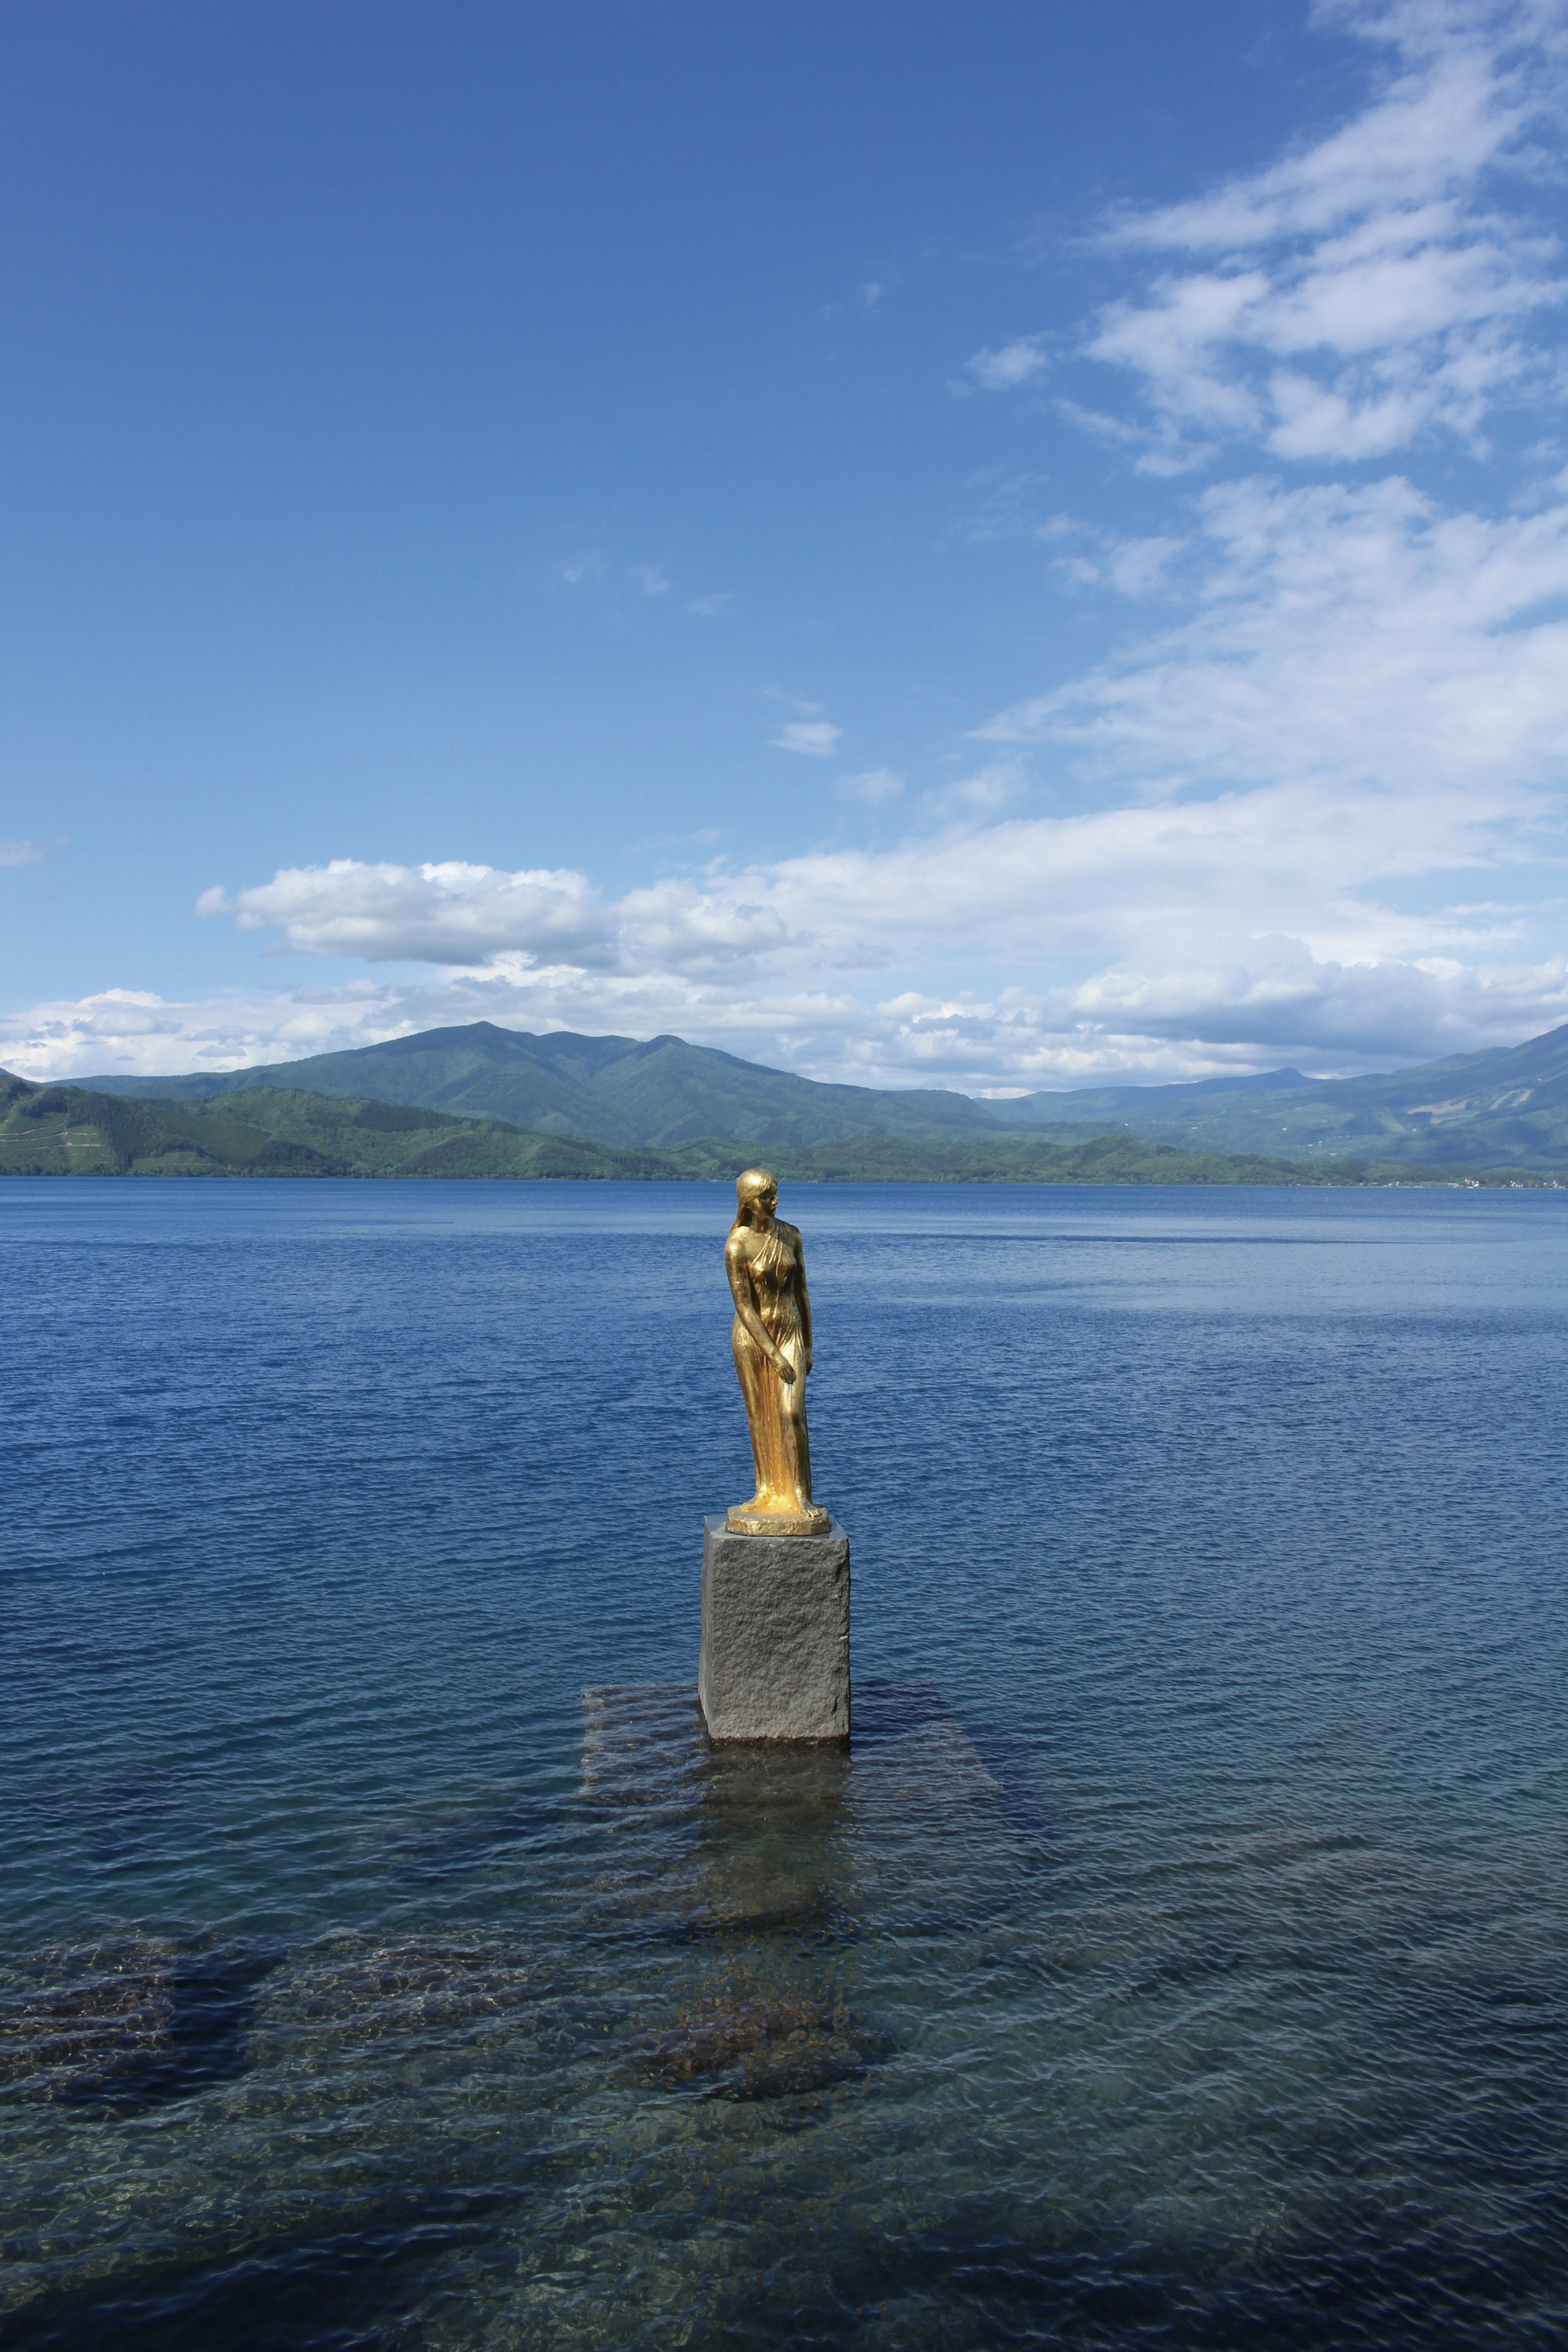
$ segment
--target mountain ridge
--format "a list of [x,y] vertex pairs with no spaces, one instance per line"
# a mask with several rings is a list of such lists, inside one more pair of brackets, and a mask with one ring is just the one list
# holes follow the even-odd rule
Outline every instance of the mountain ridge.
[[669,1150],[700,1140],[735,1139],[766,1150],[808,1150],[879,1137],[912,1143],[977,1141],[1044,1127],[1108,1129],[1184,1149],[1305,1160],[1341,1155],[1435,1166],[1548,1169],[1568,1163],[1568,1024],[1521,1044],[1350,1079],[1313,1080],[1294,1070],[1161,1085],[1072,1089],[984,1101],[949,1089],[880,1089],[815,1081],[664,1034],[651,1040],[511,1031],[484,1022],[425,1032],[385,1044],[237,1071],[155,1078],[97,1077],[78,1082],[90,1091],[149,1100],[195,1101],[258,1087],[379,1099],[633,1150]]
[[96,1077],[77,1082],[93,1091],[151,1099],[194,1100],[258,1085],[286,1086],[318,1094],[356,1094],[471,1116],[500,1118],[539,1133],[574,1133],[625,1148],[662,1149],[715,1135],[762,1143],[835,1143],[868,1133],[923,1137],[962,1130],[994,1132],[1001,1124],[966,1097],[944,1090],[888,1090],[826,1085],[664,1034],[650,1040],[508,1031],[483,1022],[421,1033],[380,1045],[227,1073],[195,1073],[169,1079]]

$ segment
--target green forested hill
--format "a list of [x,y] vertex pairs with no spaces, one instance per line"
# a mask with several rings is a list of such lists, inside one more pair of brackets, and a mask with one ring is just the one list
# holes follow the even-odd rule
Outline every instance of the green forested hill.
[[622,1146],[663,1148],[705,1138],[728,1137],[749,1142],[810,1145],[877,1133],[921,1137],[994,1131],[996,1123],[985,1108],[959,1094],[938,1090],[905,1092],[824,1085],[665,1035],[647,1042],[561,1033],[537,1036],[482,1022],[270,1068],[156,1079],[93,1078],[82,1082],[94,1090],[142,1098],[204,1099],[262,1085],[396,1102],[496,1119],[543,1133],[586,1136]]
[[0,1173],[346,1176],[657,1176],[680,1173],[657,1154],[621,1151],[600,1144],[529,1133],[499,1122],[468,1119],[411,1107],[254,1087],[208,1102],[133,1101],[72,1087],[35,1087],[0,1072]]
[[[732,1180],[743,1166],[761,1157],[785,1181],[1182,1184],[1355,1184],[1412,1179],[1412,1171],[1337,1158],[1303,1165],[1274,1158],[1191,1150],[1119,1134],[1093,1136],[1074,1129],[949,1140],[869,1137],[805,1147],[706,1137],[664,1150],[628,1150],[580,1138],[548,1135],[410,1106],[254,1086],[205,1101],[132,1100],[75,1087],[37,1086],[0,1071],[0,1174],[692,1179]],[[1431,1170],[1417,1181],[1457,1181]]]
[[478,1023],[266,1069],[150,1079],[109,1077],[83,1082],[90,1090],[132,1099],[214,1100],[262,1087],[393,1103],[501,1121],[544,1135],[593,1139],[627,1150],[667,1150],[718,1138],[777,1154],[879,1137],[924,1143],[981,1142],[1063,1128],[1121,1133],[1192,1150],[1313,1160],[1350,1156],[1439,1167],[1547,1169],[1568,1164],[1568,1025],[1522,1045],[1362,1078],[1314,1081],[1291,1069],[1245,1079],[1079,1090],[983,1102],[944,1090],[900,1091],[825,1085],[665,1036],[648,1042],[559,1034],[538,1036]]

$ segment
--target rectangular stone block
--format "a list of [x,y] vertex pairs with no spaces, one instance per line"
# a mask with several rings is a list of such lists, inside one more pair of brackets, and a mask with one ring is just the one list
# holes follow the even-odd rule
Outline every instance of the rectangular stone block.
[[781,1537],[730,1533],[722,1515],[705,1518],[699,1696],[709,1735],[716,1741],[847,1742],[850,1732],[849,1629],[849,1544],[842,1525],[833,1519],[826,1535]]

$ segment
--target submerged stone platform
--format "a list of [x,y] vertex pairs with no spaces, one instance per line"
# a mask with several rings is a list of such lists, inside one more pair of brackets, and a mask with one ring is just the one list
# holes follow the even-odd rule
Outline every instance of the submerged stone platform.
[[847,1745],[850,1735],[849,1621],[849,1540],[839,1522],[831,1519],[826,1533],[785,1536],[731,1532],[721,1515],[704,1522],[699,1698],[708,1734],[716,1742],[758,1741]]

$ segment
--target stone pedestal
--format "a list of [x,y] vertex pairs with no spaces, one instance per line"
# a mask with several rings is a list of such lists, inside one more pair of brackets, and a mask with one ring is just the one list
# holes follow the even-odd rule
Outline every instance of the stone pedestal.
[[699,1696],[708,1732],[714,1741],[775,1741],[847,1744],[849,1737],[849,1544],[841,1524],[832,1519],[826,1534],[784,1536],[731,1533],[721,1515],[705,1519]]

